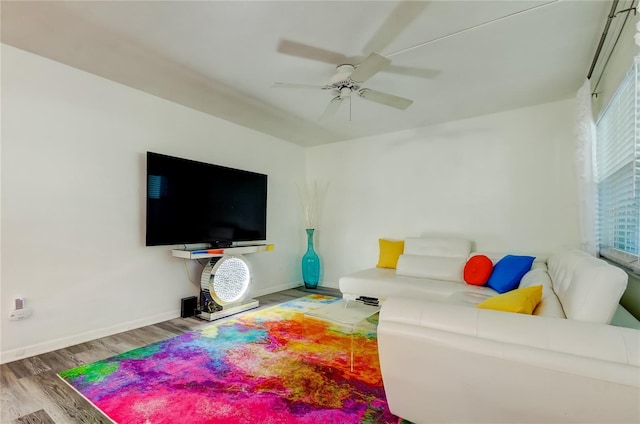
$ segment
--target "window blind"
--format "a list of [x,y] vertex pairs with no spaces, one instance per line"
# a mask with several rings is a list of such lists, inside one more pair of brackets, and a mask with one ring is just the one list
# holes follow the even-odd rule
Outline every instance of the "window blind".
[[596,125],[597,138],[595,150],[595,176],[598,189],[597,222],[597,229],[599,250],[601,255],[618,262],[640,269],[638,262],[640,255],[640,150],[639,142],[640,128],[640,98],[639,94],[640,82],[640,56],[635,58],[634,63],[615,93]]

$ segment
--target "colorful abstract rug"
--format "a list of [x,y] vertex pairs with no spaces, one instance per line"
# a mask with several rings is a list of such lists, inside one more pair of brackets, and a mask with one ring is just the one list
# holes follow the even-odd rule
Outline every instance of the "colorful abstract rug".
[[[100,361],[62,372],[58,375],[117,424],[157,423],[325,423],[398,423],[399,419],[389,412],[380,374],[376,338],[377,314],[347,330],[327,321],[305,316],[305,312],[330,304],[339,299],[320,295],[311,295],[219,323]],[[353,348],[353,371],[351,371],[351,354]]]

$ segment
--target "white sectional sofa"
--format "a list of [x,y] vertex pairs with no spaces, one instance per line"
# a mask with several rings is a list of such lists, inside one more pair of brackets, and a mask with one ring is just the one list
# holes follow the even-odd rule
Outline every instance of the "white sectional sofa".
[[407,239],[396,270],[375,268],[354,273],[340,279],[340,288],[346,298],[364,296],[382,298],[378,337],[381,371],[391,412],[416,424],[438,422],[545,423],[640,423],[640,330],[609,325],[627,283],[627,274],[620,269],[580,251],[564,251],[536,260],[520,282],[520,287],[543,285],[543,298],[531,315],[475,308],[483,300],[498,294],[489,287],[467,285],[461,278],[464,264],[470,255],[470,243],[443,239]]

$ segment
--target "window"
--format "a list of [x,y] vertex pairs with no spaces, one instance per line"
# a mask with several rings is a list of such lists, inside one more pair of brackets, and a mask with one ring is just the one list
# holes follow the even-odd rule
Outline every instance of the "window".
[[634,63],[596,124],[597,139],[595,147],[595,167],[598,196],[598,209],[597,230],[600,255],[640,272],[640,97],[640,56],[635,59]]

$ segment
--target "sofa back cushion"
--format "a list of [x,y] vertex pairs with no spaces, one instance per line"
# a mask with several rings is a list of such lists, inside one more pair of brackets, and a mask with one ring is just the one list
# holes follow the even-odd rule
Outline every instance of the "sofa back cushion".
[[396,275],[421,278],[459,282],[463,282],[463,271],[466,260],[462,258],[428,256],[403,254],[399,258],[396,271]]
[[548,259],[548,267],[554,290],[563,307],[564,312],[569,319],[607,324],[612,320],[620,299],[626,288],[628,277],[626,273],[621,269],[579,250],[570,250],[551,255]]
[[404,254],[400,256],[397,264],[396,275],[459,282],[463,282],[463,270],[471,249],[471,244],[469,240],[449,238],[405,238]]

